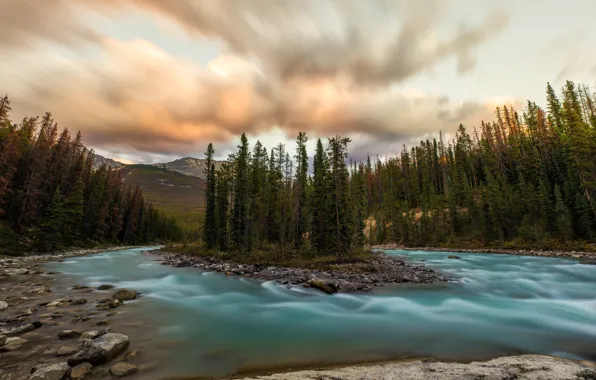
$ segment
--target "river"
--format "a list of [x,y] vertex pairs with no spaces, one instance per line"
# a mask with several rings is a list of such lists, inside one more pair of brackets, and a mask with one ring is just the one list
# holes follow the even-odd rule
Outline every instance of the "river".
[[198,271],[193,268],[176,268],[160,265],[152,255],[142,254],[146,247],[68,259],[59,263],[47,264],[50,268],[61,272],[74,282],[95,286],[106,283],[141,291],[143,295],[130,310],[152,326],[140,331],[152,337],[146,345],[161,347],[160,374],[219,376],[242,370],[294,367],[304,365],[332,364],[411,357],[432,357],[448,360],[468,360],[527,353],[545,354],[577,359],[596,359],[596,266],[579,264],[577,260],[523,256],[457,253],[462,259],[447,259],[448,252],[402,251],[385,251],[389,255],[407,255],[458,280],[448,284],[386,287],[368,294],[343,294],[325,295],[316,291]]

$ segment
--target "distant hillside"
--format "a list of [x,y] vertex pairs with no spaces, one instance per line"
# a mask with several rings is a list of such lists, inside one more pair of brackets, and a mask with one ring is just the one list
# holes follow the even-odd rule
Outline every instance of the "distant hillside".
[[[206,179],[205,166],[205,159],[201,159],[189,157],[178,159],[171,162],[154,164],[153,166],[170,170],[176,172],[184,174],[190,176]],[[216,169],[220,167],[225,161],[215,161],[215,165]]]
[[125,166],[125,164],[119,162],[109,158],[106,158],[102,156],[97,154],[93,154],[94,162],[94,168],[98,168],[105,164],[106,165],[113,168],[119,168]]
[[186,175],[173,171],[151,165],[125,165],[120,170],[123,176],[124,184],[132,186],[139,185],[143,191],[144,197],[148,200],[152,201],[156,208],[175,213],[203,211],[205,204],[205,197],[204,192],[206,184],[205,180],[201,178]]

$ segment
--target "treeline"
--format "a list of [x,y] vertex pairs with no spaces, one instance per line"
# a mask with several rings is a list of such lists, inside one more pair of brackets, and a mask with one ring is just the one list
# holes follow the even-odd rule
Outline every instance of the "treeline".
[[336,137],[329,139],[328,147],[324,150],[322,142],[318,140],[313,165],[313,176],[308,175],[309,160],[306,149],[307,135],[299,133],[294,161],[282,143],[268,152],[259,141],[254,146],[251,153],[244,133],[239,148],[220,169],[216,170],[213,161],[214,152],[211,143],[207,151],[207,186],[206,193],[207,203],[204,230],[204,242],[208,248],[224,251],[248,252],[272,248],[282,259],[291,253],[310,255],[345,255],[364,244],[363,225],[365,207],[364,198],[364,181],[358,184],[351,180],[346,162],[348,155],[347,147],[349,138]]
[[179,232],[175,222],[162,216],[150,203],[145,202],[140,188],[124,188],[119,171],[104,165],[94,170],[93,152],[83,146],[80,132],[73,139],[67,127],[60,132],[50,113],[46,113],[43,117],[26,117],[18,124],[13,124],[9,116],[11,109],[9,98],[5,96],[0,101],[0,215],[1,243],[5,246],[34,248],[45,251],[74,246],[86,246],[105,243],[139,244],[175,238]]
[[594,241],[596,234],[596,95],[586,86],[567,81],[559,98],[551,86],[547,84],[546,111],[530,100],[521,114],[510,107],[496,108],[495,121],[485,122],[469,131],[461,124],[453,139],[447,141],[443,138],[421,141],[419,145],[408,150],[404,147],[400,155],[371,165],[370,160],[357,168],[358,176],[365,176],[367,214],[374,216],[374,226],[371,230],[371,241],[380,242],[394,241],[412,245],[433,245],[468,242],[484,245],[512,245],[548,248],[555,244],[580,240]]
[[397,242],[408,245],[474,244],[484,246],[514,244],[537,247],[596,239],[596,97],[587,86],[567,82],[559,99],[551,86],[547,85],[547,111],[530,100],[521,115],[511,107],[497,108],[494,122],[485,122],[469,131],[461,124],[453,139],[438,138],[428,139],[410,149],[403,147],[400,156],[348,164],[348,138],[336,137],[329,139],[326,149],[318,139],[311,172],[306,149],[307,136],[301,132],[297,139],[296,152],[292,158],[282,143],[269,152],[257,141],[251,152],[244,134],[238,149],[219,170],[212,163],[214,152],[210,144],[207,153],[207,204],[203,238],[208,248],[230,251],[247,252],[273,247],[282,257],[292,251],[316,255],[336,254],[344,255],[366,243]]

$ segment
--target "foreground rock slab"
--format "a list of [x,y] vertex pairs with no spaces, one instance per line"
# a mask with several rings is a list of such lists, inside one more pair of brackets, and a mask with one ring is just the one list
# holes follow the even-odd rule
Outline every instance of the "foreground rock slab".
[[82,350],[79,351],[68,360],[68,365],[75,366],[84,362],[88,362],[94,365],[100,365],[114,358],[127,348],[130,342],[128,336],[116,333],[108,333],[90,341],[86,342]]
[[86,362],[78,365],[71,369],[70,378],[73,380],[81,380],[89,376],[91,372],[93,367],[91,363]]
[[[310,380],[314,379],[335,380],[400,380],[404,379],[413,380],[450,380],[473,379],[497,380],[505,379],[528,380],[539,380],[552,379],[563,380],[596,379],[596,369],[589,367],[586,363],[553,357],[537,355],[523,355],[519,356],[497,358],[486,362],[473,362],[468,364],[416,361],[392,363],[379,365],[359,366],[325,370],[311,370],[246,378],[243,380]],[[588,363],[594,366],[596,363]]]

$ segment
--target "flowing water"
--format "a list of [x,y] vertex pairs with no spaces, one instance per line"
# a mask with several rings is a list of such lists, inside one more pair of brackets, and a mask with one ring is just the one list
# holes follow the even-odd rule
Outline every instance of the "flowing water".
[[520,256],[458,253],[461,259],[447,259],[447,252],[403,251],[386,251],[390,255],[403,255],[425,263],[459,280],[453,284],[384,287],[372,293],[325,295],[310,289],[290,288],[270,282],[260,282],[199,271],[193,268],[173,268],[161,265],[150,255],[141,254],[142,248],[69,259],[61,263],[51,264],[52,268],[88,285],[110,284],[142,291],[143,297],[133,303],[133,313],[153,323],[144,333],[152,336],[151,346],[162,348],[160,369],[170,375],[222,375],[241,370],[319,364],[332,364],[415,356],[430,356],[446,360],[472,360],[512,354],[535,353],[582,359],[596,359],[596,266],[579,264],[576,260]]

